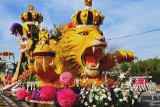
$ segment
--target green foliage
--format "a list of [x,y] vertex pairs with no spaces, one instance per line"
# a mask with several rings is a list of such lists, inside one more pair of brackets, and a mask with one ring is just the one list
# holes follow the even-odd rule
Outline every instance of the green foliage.
[[152,76],[152,81],[158,83],[156,84],[160,84],[160,71],[155,71],[150,73],[149,72],[149,76]]
[[37,78],[35,74],[31,73],[29,75],[29,80],[28,78],[27,82],[33,81],[37,81],[38,78]]
[[121,70],[124,72],[126,72],[128,70],[129,64],[127,63],[122,63],[120,66]]
[[156,58],[143,61],[141,61],[141,60],[137,62],[132,65],[132,69],[131,72],[134,73],[145,73],[147,71],[153,72],[158,71],[160,71],[160,58],[159,60],[156,56]]
[[[139,61],[133,64],[130,73],[131,71],[131,76],[147,76],[147,72],[148,74],[148,75],[152,76],[152,81],[154,82],[158,82],[156,83],[160,84],[160,58],[159,60],[156,56],[154,59],[150,59],[142,61],[142,60]],[[121,63],[120,67],[122,71],[122,72],[126,72],[128,70],[129,64],[127,63]],[[113,77],[115,81],[116,79],[117,81],[117,77],[116,76]],[[110,70],[113,71],[113,69]]]
[[28,69],[27,62],[27,61],[21,64],[22,70],[23,72]]
[[59,41],[62,34],[62,26],[64,25],[60,24],[58,27],[57,25],[53,23],[53,33],[51,29],[50,33],[51,35],[50,39],[54,39],[55,41]]

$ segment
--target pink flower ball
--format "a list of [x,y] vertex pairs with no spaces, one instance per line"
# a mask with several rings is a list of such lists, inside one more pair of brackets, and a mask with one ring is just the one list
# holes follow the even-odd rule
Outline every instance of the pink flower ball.
[[29,69],[27,70],[23,73],[27,76],[28,76],[30,72]]
[[61,84],[65,85],[66,86],[72,85],[74,81],[74,77],[71,73],[67,72],[65,72],[60,75],[60,80]]
[[8,76],[7,79],[7,81],[10,81],[11,80],[11,76]]
[[24,99],[29,95],[29,91],[24,88],[19,88],[16,93],[18,99],[22,100],[26,100]]
[[12,82],[10,81],[8,83],[10,86]]
[[74,104],[76,100],[76,96],[75,92],[70,89],[64,89],[58,94],[57,99],[59,103],[62,107],[72,107]]
[[40,91],[40,97],[44,100],[51,100],[55,97],[56,93],[56,89],[51,85],[46,85],[42,87]]

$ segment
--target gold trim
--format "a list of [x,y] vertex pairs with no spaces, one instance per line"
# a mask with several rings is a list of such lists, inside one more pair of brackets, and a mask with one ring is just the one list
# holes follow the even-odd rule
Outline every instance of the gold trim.
[[76,27],[77,29],[84,28],[94,28],[99,29],[99,26],[93,25],[77,25]]

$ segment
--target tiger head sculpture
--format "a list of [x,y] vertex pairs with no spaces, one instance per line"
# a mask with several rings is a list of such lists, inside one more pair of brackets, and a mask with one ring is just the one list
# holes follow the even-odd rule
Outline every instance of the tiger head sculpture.
[[72,73],[73,75],[77,76],[81,74],[85,71],[87,71],[88,76],[95,77],[96,77],[99,75],[100,71],[101,60],[103,56],[106,46],[105,37],[103,37],[103,35],[102,31],[92,27],[83,27],[81,28],[69,28],[62,37],[62,38],[59,43],[56,52],[56,56],[54,60],[56,64],[57,68],[57,71],[55,72],[59,73],[67,71]]

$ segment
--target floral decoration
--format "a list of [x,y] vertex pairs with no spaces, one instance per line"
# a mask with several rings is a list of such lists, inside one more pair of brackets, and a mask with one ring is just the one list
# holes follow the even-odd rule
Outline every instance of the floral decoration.
[[40,91],[40,97],[44,100],[50,100],[54,98],[56,94],[56,89],[51,85],[46,85],[42,87]]
[[18,99],[22,100],[26,100],[24,99],[29,95],[29,91],[24,88],[19,88],[16,93]]
[[74,104],[76,100],[76,96],[75,92],[70,89],[64,89],[58,94],[57,99],[58,103],[63,107],[72,107]]
[[63,85],[68,86],[72,85],[74,81],[74,77],[71,73],[67,72],[65,72],[61,74],[60,77],[60,81]]

